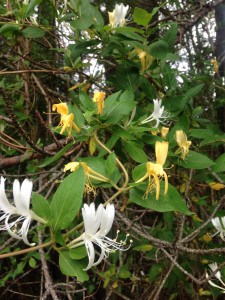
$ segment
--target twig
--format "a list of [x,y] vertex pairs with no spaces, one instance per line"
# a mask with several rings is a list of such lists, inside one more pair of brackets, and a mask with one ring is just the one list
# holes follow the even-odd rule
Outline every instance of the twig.
[[[52,294],[51,295],[53,299],[54,300],[59,300],[59,299],[56,293],[54,288],[53,287],[53,283],[49,270],[45,256],[45,254],[43,248],[40,248],[39,251],[42,264],[42,270],[44,274],[45,280],[45,286],[46,290],[42,298],[42,300],[48,299],[47,298],[48,294]],[[40,244],[42,244],[42,237],[40,229],[38,232],[38,239]]]

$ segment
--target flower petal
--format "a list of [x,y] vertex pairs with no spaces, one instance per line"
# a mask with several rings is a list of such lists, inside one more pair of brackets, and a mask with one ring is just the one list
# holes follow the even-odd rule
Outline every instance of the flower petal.
[[[5,178],[1,177],[0,182],[0,210],[7,214],[15,214],[17,213],[17,209],[12,205],[9,202],[6,196],[5,191]],[[4,219],[4,217],[0,218],[3,219]]]
[[29,228],[31,222],[31,218],[28,217],[27,219],[26,217],[22,225],[21,231],[21,235],[24,242],[26,244],[29,246],[35,246],[35,243],[29,243],[28,238],[27,240],[27,236]]
[[33,184],[32,181],[31,181],[27,179],[24,180],[20,189],[20,184],[18,180],[16,179],[13,184],[13,188],[14,202],[16,207],[21,215],[26,216],[30,216],[30,211],[29,209],[31,197],[32,188]]
[[107,204],[106,209],[103,210],[101,221],[99,235],[102,236],[106,236],[110,230],[112,226],[115,215],[115,208],[113,204]]
[[88,270],[93,266],[95,258],[95,252],[93,244],[90,240],[85,240],[85,245],[87,252],[89,261],[88,266],[83,270],[87,271]]

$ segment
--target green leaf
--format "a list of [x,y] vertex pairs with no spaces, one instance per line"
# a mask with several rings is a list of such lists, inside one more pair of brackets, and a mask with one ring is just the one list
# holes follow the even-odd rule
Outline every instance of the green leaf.
[[69,255],[71,259],[74,259],[79,260],[87,256],[87,254],[85,246],[79,246],[81,247],[74,248],[69,250]]
[[80,91],[79,95],[79,99],[81,103],[84,107],[86,109],[90,111],[94,111],[95,110],[95,106],[93,101],[92,100],[87,94],[82,91]]
[[188,101],[195,96],[201,91],[202,91],[203,88],[205,84],[200,84],[196,86],[192,88],[191,88],[185,93],[183,97],[186,101],[186,102]]
[[51,220],[50,219],[51,213],[50,206],[47,200],[41,195],[34,192],[32,194],[32,210],[40,217],[47,221]]
[[180,113],[184,108],[188,101],[189,101],[201,91],[204,85],[205,84],[201,84],[199,85],[189,89],[183,96],[180,95],[172,96],[163,101],[163,104],[167,110],[171,112],[174,115],[176,115]]
[[159,200],[156,200],[155,191],[154,189],[151,194],[149,194],[147,198],[146,198],[144,194],[146,189],[143,188],[142,190],[135,188],[134,188],[130,191],[130,195],[129,202],[132,202],[137,204],[143,207],[154,210],[154,211],[163,212],[171,211],[180,212],[186,215],[192,215],[193,213],[189,211],[183,200],[181,196],[178,192],[176,188],[169,184],[168,192],[165,196],[164,194],[164,190],[165,184],[161,180],[160,185],[160,195]]
[[223,154],[215,161],[215,165],[212,166],[212,171],[217,172],[225,172],[225,153]]
[[118,275],[119,278],[126,279],[131,277],[131,273],[128,269],[128,265],[122,265],[119,270]]
[[137,142],[128,141],[124,142],[124,147],[127,152],[133,160],[140,163],[147,162],[147,156],[142,148],[143,148],[142,145],[135,143]]
[[78,260],[73,260],[69,255],[69,251],[65,250],[65,251],[60,252],[59,260],[59,264],[61,272],[65,275],[68,276],[73,276],[77,277],[77,280],[81,282],[87,281],[89,278],[86,271],[82,270],[86,267],[86,261]]
[[29,261],[29,265],[31,268],[35,268],[36,266],[36,260],[32,257],[30,257]]
[[185,168],[202,169],[208,168],[210,166],[214,165],[215,163],[210,159],[206,156],[200,153],[192,151],[189,151],[189,152],[184,161],[180,160],[178,160],[177,164],[182,166]]
[[151,21],[152,17],[151,13],[149,13],[144,9],[137,7],[136,6],[133,14],[133,21],[139,25],[146,26],[147,26],[150,21]]
[[143,252],[147,251],[151,251],[153,248],[153,246],[149,244],[143,244],[135,247],[133,247],[133,250],[138,251],[145,251]]
[[52,222],[53,230],[57,231],[59,229],[64,229],[68,227],[71,223],[80,209],[82,202],[83,193],[85,182],[85,174],[83,168],[79,166],[78,170],[77,170],[65,178],[58,188],[54,195],[50,206],[52,215]]
[[177,23],[172,23],[170,26],[169,30],[168,30],[163,38],[164,41],[169,45],[170,49],[170,50],[174,50],[173,49],[176,39],[178,31],[178,27]]
[[155,279],[155,278],[163,273],[164,267],[162,264],[158,263],[157,264],[153,264],[149,272],[148,277],[149,282],[152,283]]
[[42,168],[56,161],[62,156],[72,147],[74,143],[72,142],[71,142],[62,149],[55,154],[54,156],[46,158],[39,166],[37,166],[38,168]]
[[19,25],[10,24],[7,24],[3,25],[0,29],[0,34],[4,35],[8,35],[6,34],[10,35],[14,33],[19,31]]
[[132,111],[136,104],[137,103],[133,100],[134,96],[131,90],[126,90],[125,92],[121,94],[118,101],[114,100],[113,105],[108,103],[110,102],[109,98],[106,99],[105,104],[105,110],[103,111],[103,115],[101,119],[106,120],[107,123],[111,124],[115,124],[120,121]]
[[71,26],[72,26],[76,29],[80,29],[81,30],[89,28],[92,25],[104,26],[104,20],[101,14],[95,6],[91,5],[89,1],[86,1],[82,0],[81,5],[79,9],[79,18],[74,21],[70,22]]
[[39,5],[43,0],[30,0],[28,3],[24,12],[24,18],[30,17],[34,12],[35,6]]
[[123,28],[116,28],[115,31],[117,34],[116,36],[119,37],[119,35],[122,35],[123,41],[124,43],[124,40],[128,40],[126,39],[127,37],[129,41],[130,39],[136,41],[134,40],[138,41],[143,42],[144,40],[143,36],[140,35],[127,29],[126,27],[121,27]]
[[149,46],[149,49],[150,53],[153,57],[161,59],[165,59],[167,54],[169,51],[169,46],[165,41],[161,40],[157,41],[153,43]]
[[22,35],[27,38],[40,38],[44,36],[45,35],[45,31],[41,28],[37,27],[29,27],[25,28],[22,32]]
[[112,81],[115,86],[117,90],[125,90],[130,89],[134,91],[138,89],[137,88],[139,85],[140,79],[139,70],[135,67],[131,65],[127,62],[126,61],[122,63],[116,68],[116,71],[115,76],[112,77]]

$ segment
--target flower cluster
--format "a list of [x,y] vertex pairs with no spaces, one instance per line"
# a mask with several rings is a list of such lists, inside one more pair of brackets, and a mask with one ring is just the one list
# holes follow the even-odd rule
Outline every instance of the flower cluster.
[[[1,177],[0,182],[0,210],[1,214],[0,221],[5,221],[5,225],[1,226],[0,230],[7,230],[9,234],[13,237],[17,239],[23,239],[24,243],[30,246],[34,246],[36,243],[29,243],[27,236],[31,221],[34,220],[38,221],[42,223],[46,223],[46,221],[39,217],[32,211],[29,209],[31,197],[32,188],[33,184],[31,180],[26,179],[22,182],[21,187],[18,179],[14,180],[13,187],[13,194],[14,202],[15,206],[10,203],[7,198],[5,192],[5,178]],[[17,225],[22,222],[21,228],[19,230]]]
[[[126,247],[126,243],[128,235],[124,241],[117,242],[117,236],[115,239],[111,239],[106,236],[109,232],[112,226],[115,215],[115,208],[113,204],[107,204],[106,209],[101,203],[95,211],[95,204],[91,202],[90,207],[85,203],[82,209],[82,214],[84,222],[84,227],[85,231],[81,236],[70,242],[67,246],[70,248],[75,248],[80,246],[84,244],[86,248],[88,256],[89,262],[85,270],[89,270],[91,267],[96,266],[105,258],[103,257],[108,257],[108,255],[116,250],[121,250],[123,251],[129,249],[130,245]],[[96,261],[95,256],[95,245],[99,246],[100,252],[99,258]]]

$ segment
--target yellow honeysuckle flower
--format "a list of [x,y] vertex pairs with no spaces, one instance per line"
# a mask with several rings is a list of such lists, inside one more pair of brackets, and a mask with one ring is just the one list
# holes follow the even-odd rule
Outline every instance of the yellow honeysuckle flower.
[[216,57],[215,59],[211,59],[211,63],[213,66],[214,72],[217,73],[218,73],[219,68],[218,65],[218,64]]
[[189,147],[190,147],[192,142],[187,140],[187,136],[186,135],[183,131],[184,130],[177,130],[176,133],[176,140],[180,148],[175,152],[177,153],[181,152],[181,158],[184,160],[187,155],[189,151]]
[[80,164],[83,168],[86,176],[86,181],[85,185],[87,193],[92,192],[96,193],[95,192],[93,185],[90,180],[91,179],[92,179],[103,182],[107,182],[109,180],[106,177],[95,171],[91,168],[84,162],[71,162],[67,164],[66,164],[64,168],[64,172],[68,171],[69,170],[72,172],[76,171],[79,168]]
[[68,171],[69,170],[72,172],[76,171],[79,167],[80,165],[80,163],[78,162],[71,162],[67,164],[66,164],[64,168],[64,172]]
[[169,131],[169,128],[168,127],[164,127],[164,125],[161,129],[160,133],[161,133],[162,138],[166,138],[167,135]]
[[102,114],[102,112],[104,108],[104,102],[106,94],[103,92],[96,91],[94,94],[93,98],[93,102],[96,102],[98,109],[98,114]]
[[225,188],[225,185],[221,183],[217,182],[210,182],[209,185],[211,189],[216,190],[220,190]]
[[138,54],[139,60],[140,58],[142,68],[142,72],[143,72],[149,68],[149,67],[152,63],[154,59],[154,57],[150,55],[150,54],[145,51],[144,52],[141,48],[137,48],[136,51]]
[[[164,193],[165,195],[168,191],[168,177],[166,173],[163,168],[163,166],[166,160],[168,153],[168,147],[169,143],[167,142],[158,142],[157,140],[155,147],[156,159],[156,163],[146,162],[146,167],[147,171],[145,175],[137,181],[135,182],[137,183],[142,182],[147,179],[148,179],[148,184],[147,189],[145,194],[146,198],[150,192],[155,188],[156,190],[156,200],[160,199],[159,198],[160,192],[160,178],[164,177],[165,183],[165,188]],[[152,176],[153,178],[150,177]]]
[[58,113],[62,115],[63,114],[68,115],[69,112],[68,107],[66,103],[62,103],[58,104],[53,104],[52,109],[53,111],[57,111]]
[[59,104],[53,104],[52,109],[53,111],[57,111],[61,116],[60,122],[58,126],[58,127],[62,127],[60,134],[62,134],[66,129],[69,137],[71,135],[72,127],[77,132],[81,131],[80,130],[76,124],[74,122],[74,114],[72,113],[69,114],[69,112],[68,107],[66,103],[61,103]]

